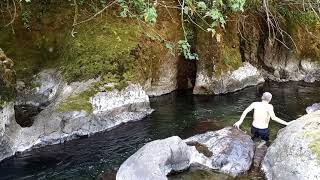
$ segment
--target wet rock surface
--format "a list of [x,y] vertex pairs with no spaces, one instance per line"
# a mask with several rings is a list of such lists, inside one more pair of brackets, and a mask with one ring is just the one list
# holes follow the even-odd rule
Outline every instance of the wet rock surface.
[[320,141],[319,143],[320,137],[320,110],[303,116],[279,132],[277,137],[273,144],[269,147],[265,157],[262,163],[262,169],[265,173],[268,180],[299,180],[320,179],[320,162],[319,164],[320,158]]
[[253,162],[253,166],[255,169],[259,169],[267,151],[268,147],[265,143],[264,141],[256,141],[255,144]]
[[250,137],[244,133],[234,128],[225,128],[219,131],[209,132],[191,137],[185,140],[181,140],[180,138],[175,136],[166,139],[153,141],[148,143],[127,159],[121,166],[117,174],[117,179],[121,180],[152,179],[167,179],[167,174],[174,172],[179,172],[188,168],[191,166],[196,166],[200,168],[204,168],[213,170],[236,176],[248,170],[251,166],[253,155],[253,143]]

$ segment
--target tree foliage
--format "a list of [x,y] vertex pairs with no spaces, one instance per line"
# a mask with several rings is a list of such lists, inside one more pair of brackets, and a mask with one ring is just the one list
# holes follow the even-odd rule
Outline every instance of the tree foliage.
[[[69,0],[75,11],[73,27],[79,24],[85,23],[93,19],[106,10],[109,6],[116,6],[120,7],[119,16],[139,19],[145,23],[152,25],[156,23],[158,15],[157,10],[159,5],[166,8],[174,8],[180,11],[182,28],[185,37],[179,41],[177,45],[181,55],[188,59],[192,60],[197,59],[197,55],[192,52],[192,42],[188,37],[188,26],[195,26],[202,30],[206,31],[215,37],[217,26],[223,30],[225,27],[227,15],[230,13],[242,13],[248,8],[254,7],[257,11],[261,12],[265,18],[268,29],[269,38],[276,38],[277,40],[286,39],[285,36],[289,36],[281,26],[281,21],[288,19],[295,23],[305,24],[309,25],[319,21],[320,0],[248,0],[177,0],[178,4],[174,6],[165,4],[167,1],[125,0]],[[1,11],[10,14],[11,20],[6,26],[12,25],[17,16],[17,8],[21,8],[20,17],[25,27],[30,29],[30,24],[33,14],[22,6],[26,4],[37,3],[31,0],[4,0],[2,3],[6,5],[0,7],[12,7],[13,10]],[[94,14],[90,16],[85,20],[79,21],[79,11],[86,6],[90,7]],[[169,44],[166,40],[161,40]],[[279,34],[281,38],[277,39]],[[297,11],[301,15],[297,15]],[[21,4],[18,7],[17,3]]]

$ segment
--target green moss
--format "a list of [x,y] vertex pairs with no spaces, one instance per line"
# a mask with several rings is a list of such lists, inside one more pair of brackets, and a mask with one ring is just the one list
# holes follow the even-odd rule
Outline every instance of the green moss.
[[83,92],[77,95],[71,96],[67,98],[64,102],[59,105],[58,110],[60,112],[80,111],[83,110],[87,112],[87,113],[91,113],[92,111],[92,105],[89,101],[90,99],[90,97],[94,96],[97,92],[94,88],[90,88],[90,89]]
[[236,23],[234,23],[237,19],[237,14],[229,14],[226,25],[224,29],[217,27],[215,36],[213,36],[209,33],[203,31],[197,28],[196,39],[196,46],[198,55],[201,62],[200,64],[205,70],[209,76],[219,76],[223,73],[237,69],[242,65],[242,60],[240,50],[240,40],[238,35],[238,31]]
[[121,81],[114,86],[117,90],[121,91],[122,90],[128,86],[128,82],[124,80]]
[[305,131],[302,136],[302,138],[313,139],[310,143],[308,147],[309,147],[312,152],[319,160],[320,163],[320,136],[319,131],[315,130],[316,131]]
[[[320,25],[318,17],[315,15],[314,11],[310,10],[306,10],[300,9],[296,7],[282,6],[276,6],[275,9],[283,18],[284,20],[282,23],[286,30],[291,36],[291,38],[287,37],[285,42],[291,43],[291,48],[295,50],[295,54],[297,58],[309,58],[320,63],[320,41],[319,37],[320,33]],[[293,44],[292,39],[294,42]]]
[[134,57],[132,54],[133,50],[137,47],[141,33],[139,26],[131,22],[111,16],[99,18],[92,22],[76,28],[77,33],[75,38],[70,37],[67,41],[68,42],[62,55],[61,64],[62,75],[67,82],[80,81],[98,77],[99,76],[105,76],[104,82],[107,82],[106,77],[112,77],[111,81],[117,80],[119,82],[123,80],[129,81],[134,79]]
[[309,147],[313,153],[315,155],[316,155],[317,158],[320,162],[320,139],[317,139],[313,141],[309,144]]
[[[31,1],[31,3],[23,3],[23,7],[19,8],[17,13],[21,14],[20,10],[22,11],[26,10],[31,12],[32,16],[30,23],[30,30],[24,27],[21,17],[17,17],[12,27],[6,27],[3,23],[8,23],[5,21],[0,21],[0,46],[15,63],[14,67],[17,73],[17,79],[26,79],[27,82],[33,75],[46,68],[56,67],[58,58],[61,50],[64,44],[65,37],[70,35],[69,31],[72,24],[73,10],[70,6],[69,2],[61,0],[57,1],[41,1],[41,3],[36,1]],[[10,17],[4,17],[4,19],[10,19]]]
[[316,16],[314,11],[311,10],[295,9],[293,7],[287,6],[281,6],[275,5],[274,10],[275,11],[285,18],[286,22],[285,23],[290,26],[294,25],[305,26],[309,27],[310,28],[314,28],[316,25],[318,21],[318,17]]
[[34,80],[31,84],[31,88],[34,89],[35,89],[41,86],[42,85],[38,82],[34,82]]
[[242,64],[241,56],[240,52],[238,48],[234,48],[226,46],[224,46],[222,50],[223,64],[225,68],[225,70],[235,70],[239,68]]

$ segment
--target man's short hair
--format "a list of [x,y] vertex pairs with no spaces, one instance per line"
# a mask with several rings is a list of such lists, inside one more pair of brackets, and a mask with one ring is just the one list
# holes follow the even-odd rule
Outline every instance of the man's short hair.
[[261,98],[263,100],[261,101],[266,101],[270,102],[272,98],[272,94],[269,92],[264,92]]

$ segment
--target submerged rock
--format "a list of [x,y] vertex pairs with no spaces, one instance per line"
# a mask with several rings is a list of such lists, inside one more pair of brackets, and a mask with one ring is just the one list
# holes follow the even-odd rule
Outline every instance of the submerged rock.
[[253,66],[249,63],[246,62],[239,68],[231,72],[222,73],[222,74],[218,76],[214,76],[210,77],[201,71],[197,73],[197,77],[195,86],[193,90],[194,94],[218,94],[232,92],[242,89],[246,87],[256,85],[264,82],[264,79],[258,70],[258,69]]
[[263,161],[262,165],[262,169],[265,173],[268,180],[301,180],[320,179],[320,110],[303,116],[279,132],[278,136],[272,145],[268,149],[267,153]]
[[167,179],[167,175],[172,172],[178,172],[186,169],[192,166],[202,167],[236,176],[248,170],[251,166],[253,155],[253,143],[250,137],[241,131],[233,128],[225,128],[221,130],[213,132],[209,132],[191,137],[185,140],[182,140],[176,136],[161,140],[156,140],[148,143],[127,159],[121,166],[117,174],[117,179],[122,180],[160,179]]
[[262,141],[255,141],[255,148],[253,162],[253,168],[258,169],[260,169],[261,165],[261,163],[263,160],[267,151],[268,147],[265,142],[266,141],[260,140]]
[[307,107],[306,110],[307,114],[309,114],[316,111],[320,110],[320,103],[316,103],[312,105]]

